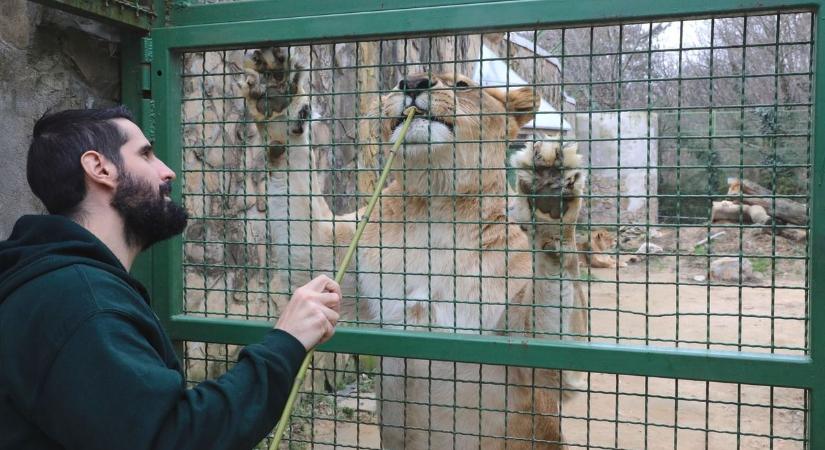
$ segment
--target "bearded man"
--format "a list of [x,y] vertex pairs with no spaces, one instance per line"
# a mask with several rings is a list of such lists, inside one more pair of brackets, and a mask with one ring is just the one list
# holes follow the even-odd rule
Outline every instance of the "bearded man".
[[0,450],[51,449],[250,449],[273,428],[282,411],[292,383],[307,350],[331,337],[339,314],[340,288],[324,275],[297,289],[274,328],[262,342],[244,348],[235,366],[219,378],[188,388],[171,342],[152,311],[147,290],[128,273],[138,253],[154,244],[184,231],[188,212],[169,198],[175,173],[156,157],[152,147],[125,107],[107,109],[69,110],[43,116],[35,125],[27,162],[27,179],[34,194],[42,201],[50,215],[20,217],[7,241],[0,242]]

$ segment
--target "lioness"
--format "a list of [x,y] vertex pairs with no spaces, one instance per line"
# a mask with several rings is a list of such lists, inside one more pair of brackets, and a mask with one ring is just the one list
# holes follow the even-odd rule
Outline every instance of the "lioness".
[[[411,105],[418,110],[396,159],[395,179],[385,188],[360,242],[352,277],[345,280],[344,291],[358,294],[360,320],[371,319],[386,328],[478,334],[534,336],[553,338],[586,332],[581,291],[575,279],[580,278],[574,231],[586,178],[575,148],[562,148],[555,142],[539,142],[514,155],[510,164],[517,169],[517,192],[508,192],[503,165],[507,140],[515,137],[521,126],[532,119],[539,101],[531,88],[505,90],[481,88],[464,76],[448,74],[413,74],[401,80],[396,88],[384,96],[362,123],[360,136],[373,136],[386,143],[398,139],[404,110]],[[382,448],[495,449],[558,449],[562,447],[559,412],[561,377],[559,371],[384,357],[376,380]],[[292,217],[312,218],[311,241],[319,245],[347,246],[363,210],[334,217],[320,195],[314,195],[303,212],[290,209]],[[299,186],[318,185],[297,168],[312,168],[311,152],[291,146],[306,144],[306,133],[287,136],[291,147],[284,159]],[[330,268],[333,262],[313,253],[312,264]],[[248,108],[256,108],[261,99],[247,95]],[[245,92],[268,92],[251,86]],[[269,195],[284,195],[289,192],[273,190]],[[266,79],[252,76],[246,81]]]
[[617,257],[605,253],[609,252],[615,245],[615,237],[607,230],[601,229],[591,231],[589,240],[577,244],[581,264],[587,265],[593,268],[606,268],[627,267],[626,263],[619,261]]

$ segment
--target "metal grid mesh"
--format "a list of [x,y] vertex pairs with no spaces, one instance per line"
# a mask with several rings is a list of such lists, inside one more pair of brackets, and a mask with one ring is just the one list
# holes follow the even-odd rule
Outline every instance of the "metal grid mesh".
[[[401,220],[379,216],[379,239],[371,245],[378,259],[361,252],[352,269],[346,326],[391,326],[414,331],[531,335],[547,338],[790,354],[807,354],[808,267],[807,218],[812,109],[812,13],[787,12],[675,21],[281,47],[272,57],[285,56],[293,63],[287,77],[298,76],[311,115],[301,118],[299,102],[262,124],[250,110],[277,110],[282,97],[268,94],[253,106],[242,93],[249,73],[244,71],[244,57],[256,49],[196,52],[183,54],[183,198],[193,217],[184,242],[185,314],[217,317],[273,319],[293,287],[317,273],[332,273],[342,242],[326,242],[301,230],[322,226],[326,206],[337,215],[330,222],[344,227],[370,190],[385,150],[370,133],[371,106],[413,73],[456,72],[511,94],[526,85],[536,94],[537,119],[513,136],[486,134],[484,139],[451,138],[452,147],[505,145],[509,154],[550,141],[577,145],[588,180],[577,224],[578,241],[587,245],[561,251],[582,256],[579,274],[537,275],[536,253],[506,234],[502,245],[489,245],[485,231],[501,225],[508,217],[486,215],[483,205],[519,201],[514,174],[505,159],[459,170],[436,168],[438,139],[430,137],[424,166],[402,165],[394,172],[397,180],[426,180],[424,202],[452,201],[452,215],[413,214],[414,202],[398,193]],[[806,411],[804,390],[591,374],[571,399],[560,403],[561,430],[573,448],[804,448]],[[399,374],[371,358],[321,354],[310,384],[292,440],[307,445],[377,447],[377,441],[361,437],[362,424],[375,432],[377,417],[354,406],[339,406],[348,391],[375,397],[375,384]],[[559,285],[581,285],[584,304],[531,303],[528,323],[483,322],[485,313],[509,314],[520,281],[535,291],[534,278]],[[488,413],[481,402],[462,406],[429,389],[423,401],[402,395],[395,400],[434,418],[433,407],[454,411],[446,433],[465,443],[487,432],[454,425]],[[231,346],[188,343],[186,359],[191,381],[221,373],[238,352]],[[432,185],[467,174],[481,180],[492,172],[507,173],[509,190],[473,192],[449,197],[435,191]],[[416,362],[417,374],[403,369],[403,386],[443,386],[458,377],[448,363]],[[773,220],[754,224],[743,209],[723,223],[711,221],[713,202],[762,203]],[[394,424],[436,448],[438,424]],[[452,114],[451,120],[500,116],[508,126],[515,115],[483,110]],[[736,178],[769,188],[768,195],[729,191]],[[566,329],[562,317],[578,311],[585,314],[588,330]],[[470,197],[479,207],[471,220],[459,214],[459,199]],[[296,127],[304,131],[306,144],[278,134]],[[521,254],[531,267],[529,275],[510,266]],[[803,209],[803,219],[785,213],[789,200]],[[544,313],[556,311],[550,328],[536,325]],[[497,383],[474,381],[479,393]],[[540,413],[509,410],[514,416]]]
[[[559,415],[568,449],[807,449],[807,403],[805,390],[774,387],[593,373],[587,375],[587,389],[563,403]],[[332,370],[340,384],[331,390],[319,384],[318,378],[308,383],[300,405],[293,416],[286,448],[350,448],[381,449],[379,420],[377,415],[376,384],[382,382],[380,364],[375,357],[363,356],[350,361],[345,367],[333,366]],[[204,373],[215,377],[231,366],[225,352],[204,353],[198,344],[187,343],[187,378],[192,385],[204,379]],[[513,416],[523,414],[522,410],[511,406],[503,410],[496,410],[468,402],[455,406],[434,396],[424,407],[453,409],[458,416],[501,411]],[[434,429],[442,431],[454,440],[498,437],[482,429],[475,433],[463,433],[434,425]],[[404,431],[426,443],[431,432],[415,426],[401,425]],[[526,442],[526,448],[542,448],[543,441]],[[319,353],[317,363],[324,358],[339,360]],[[467,448],[479,448],[478,440],[471,443]],[[268,439],[260,447],[268,446]],[[435,378],[424,376],[422,380]]]

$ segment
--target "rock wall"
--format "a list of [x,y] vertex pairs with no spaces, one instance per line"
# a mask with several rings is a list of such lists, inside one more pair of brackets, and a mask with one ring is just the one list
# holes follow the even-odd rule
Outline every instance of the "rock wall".
[[89,20],[39,6],[26,0],[2,0],[0,4],[0,133],[2,137],[0,173],[0,239],[6,238],[20,215],[44,212],[41,203],[30,191],[25,177],[26,155],[34,123],[45,111],[72,108],[108,106],[119,101],[120,83],[118,45],[118,35],[108,28]]

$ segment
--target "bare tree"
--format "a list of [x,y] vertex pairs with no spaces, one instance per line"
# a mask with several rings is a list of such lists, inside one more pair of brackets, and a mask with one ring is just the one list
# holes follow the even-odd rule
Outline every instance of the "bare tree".
[[656,54],[650,52],[658,38],[668,27],[669,23],[647,23],[544,31],[540,35],[539,44],[559,55],[562,62],[564,91],[575,98],[580,110],[611,110],[646,107],[657,94],[649,81],[658,77],[663,65],[656,63]]

